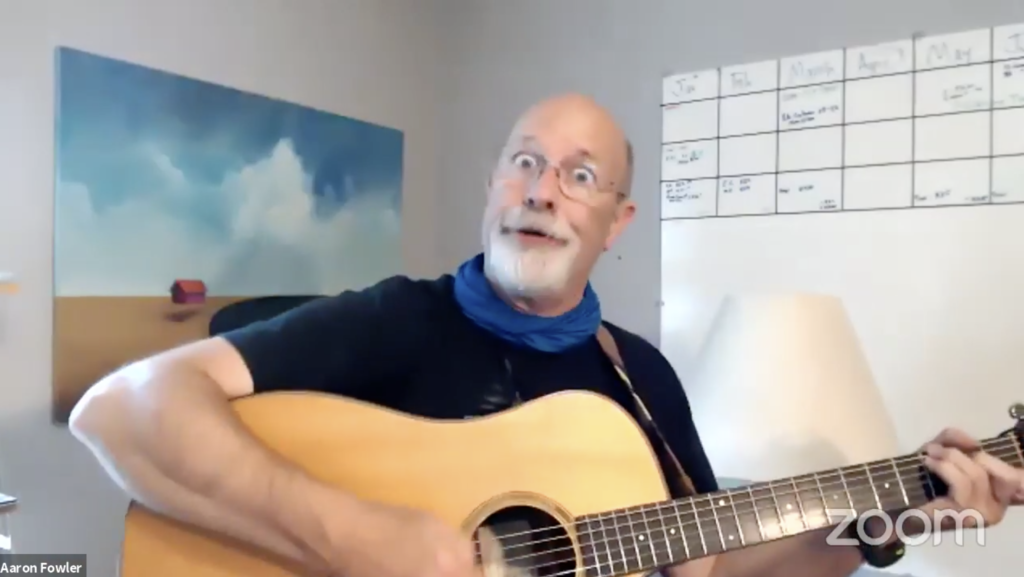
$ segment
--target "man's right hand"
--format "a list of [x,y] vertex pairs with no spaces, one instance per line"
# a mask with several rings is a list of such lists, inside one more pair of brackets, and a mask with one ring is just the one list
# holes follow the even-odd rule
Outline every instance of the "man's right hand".
[[349,519],[338,519],[337,523],[344,525],[344,537],[339,535],[337,546],[339,554],[332,562],[333,568],[339,575],[346,577],[481,577],[482,571],[475,561],[475,550],[471,540],[437,518],[427,513],[408,508],[367,502],[362,502],[356,507],[360,510]]

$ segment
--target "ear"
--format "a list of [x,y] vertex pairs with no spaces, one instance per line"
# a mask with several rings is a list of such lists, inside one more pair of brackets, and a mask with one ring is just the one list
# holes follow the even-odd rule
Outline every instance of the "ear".
[[635,202],[627,197],[616,206],[614,218],[604,245],[604,251],[609,250],[617,239],[632,221],[635,214],[636,208]]

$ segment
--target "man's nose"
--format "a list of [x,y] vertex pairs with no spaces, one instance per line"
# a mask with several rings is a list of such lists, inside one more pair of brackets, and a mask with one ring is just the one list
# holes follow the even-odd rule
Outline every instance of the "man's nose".
[[524,199],[524,204],[529,208],[541,210],[553,210],[556,199],[561,195],[559,176],[557,169],[552,168],[548,168],[541,173],[528,189]]

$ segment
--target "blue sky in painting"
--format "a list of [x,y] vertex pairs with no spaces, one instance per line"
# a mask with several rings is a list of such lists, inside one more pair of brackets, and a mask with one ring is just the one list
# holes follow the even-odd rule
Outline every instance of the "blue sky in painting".
[[404,136],[401,131],[74,50],[58,50],[56,237],[56,287],[58,296],[91,295],[164,295],[175,278],[200,278],[209,284],[212,295],[325,294],[364,285],[401,271],[400,214]]

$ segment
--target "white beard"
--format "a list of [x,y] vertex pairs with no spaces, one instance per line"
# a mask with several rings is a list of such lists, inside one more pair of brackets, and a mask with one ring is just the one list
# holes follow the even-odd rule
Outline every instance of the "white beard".
[[573,242],[564,247],[538,248],[529,248],[521,246],[517,241],[515,236],[501,234],[500,227],[495,227],[490,236],[485,257],[487,275],[511,295],[526,298],[537,298],[558,294],[568,285],[572,272],[572,265],[577,255],[579,243]]

